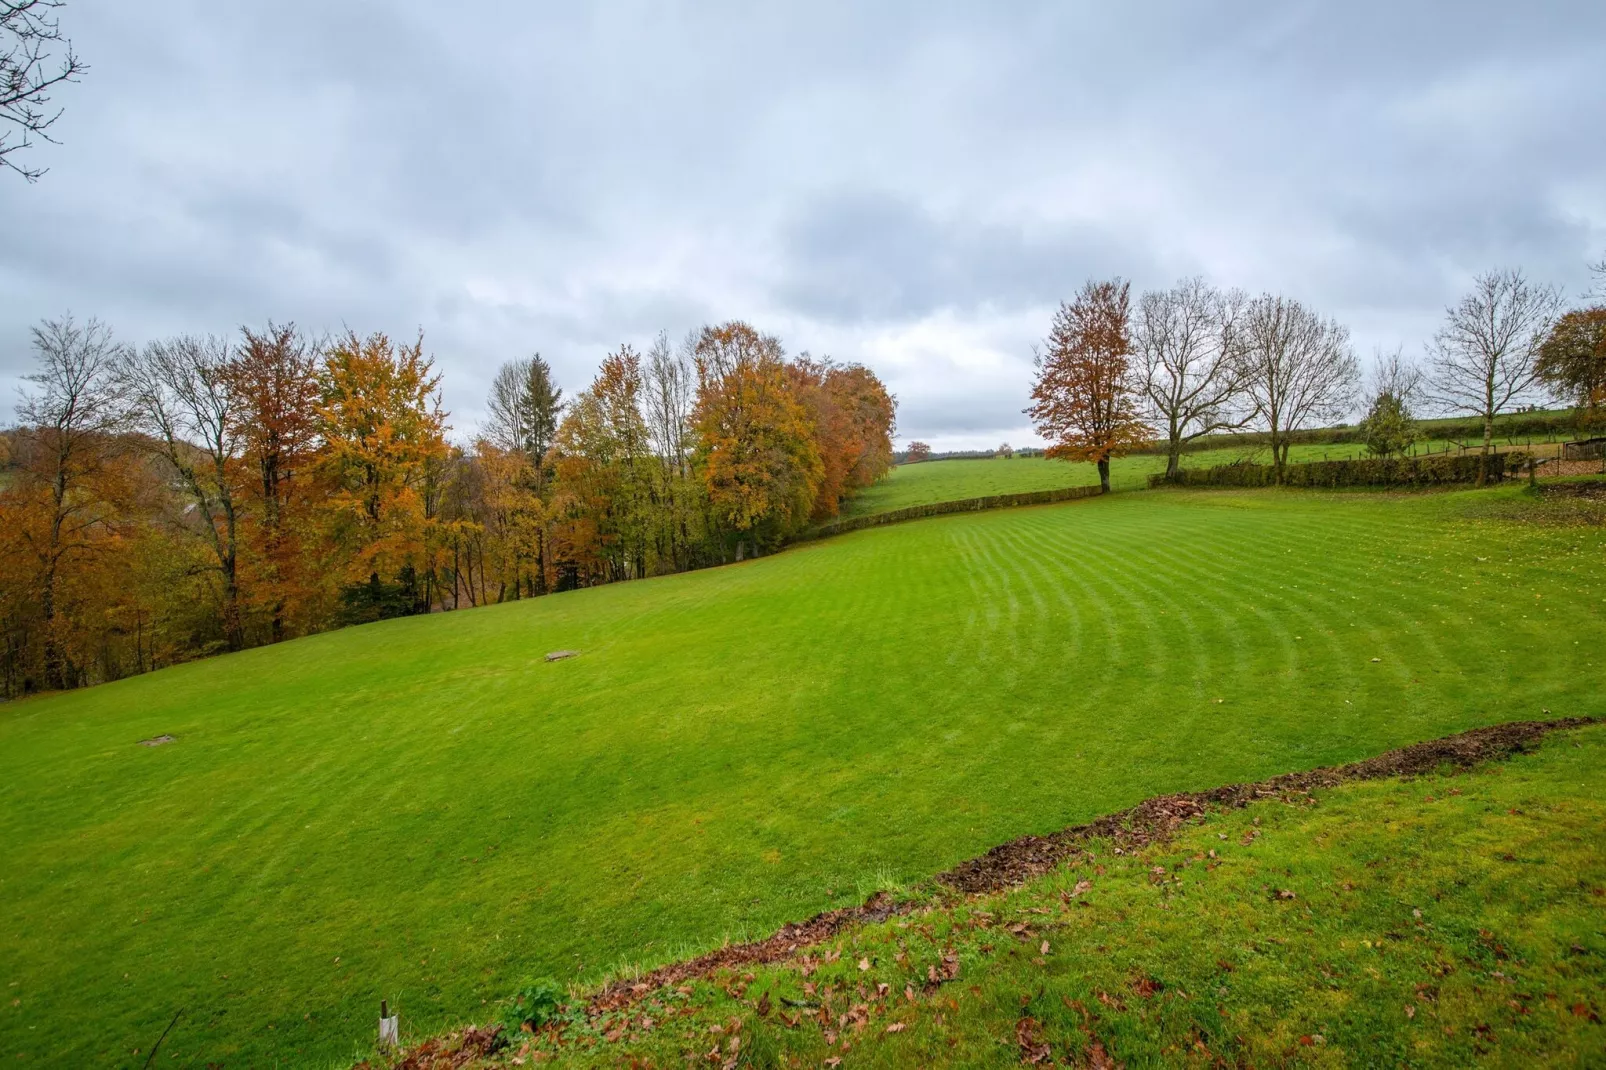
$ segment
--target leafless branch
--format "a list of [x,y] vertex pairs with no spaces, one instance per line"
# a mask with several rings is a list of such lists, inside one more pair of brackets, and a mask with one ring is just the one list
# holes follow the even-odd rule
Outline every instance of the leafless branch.
[[1234,349],[1244,390],[1268,430],[1279,480],[1286,464],[1291,432],[1344,417],[1353,404],[1360,371],[1345,326],[1321,317],[1292,299],[1267,294],[1248,302],[1234,336]]
[[1470,292],[1446,311],[1446,320],[1429,345],[1431,398],[1443,409],[1482,417],[1485,424],[1485,450],[1492,439],[1493,418],[1535,393],[1538,352],[1562,308],[1562,294],[1555,286],[1539,286],[1527,280],[1519,269],[1491,271],[1477,277]]
[[[0,129],[0,167],[8,167],[31,182],[46,172],[44,168],[30,168],[18,163],[13,154],[32,145],[32,136],[54,143],[48,131],[62,115],[60,108],[51,110],[51,91],[63,83],[76,81],[87,68],[62,33],[55,12],[66,0],[0,0],[0,121],[11,125]],[[57,45],[64,46],[64,54],[58,59],[53,52]]]
[[1209,433],[1240,428],[1252,418],[1253,410],[1242,403],[1241,367],[1233,358],[1233,342],[1246,301],[1241,291],[1221,292],[1197,277],[1181,281],[1169,291],[1145,293],[1139,303],[1134,331],[1143,394],[1156,426],[1168,439],[1169,473],[1174,474],[1182,444]]

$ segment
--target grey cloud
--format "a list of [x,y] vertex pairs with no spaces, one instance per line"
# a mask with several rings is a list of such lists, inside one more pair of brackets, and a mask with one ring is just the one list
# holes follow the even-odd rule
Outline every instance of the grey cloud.
[[27,324],[69,308],[108,319],[129,339],[293,318],[312,330],[423,330],[441,363],[458,432],[471,429],[496,364],[539,348],[569,388],[583,386],[606,349],[735,315],[783,332],[788,346],[872,363],[902,399],[901,435],[976,446],[1022,424],[1031,346],[1055,304],[1090,275],[1126,274],[1142,289],[1202,271],[1223,284],[1285,291],[1353,325],[1358,345],[1416,348],[1471,272],[1511,263],[1576,292],[1606,245],[1606,142],[1594,135],[1606,105],[1606,8],[1588,1],[1365,3],[927,4],[532,5],[493,0],[468,10],[411,0],[174,1],[155,19],[146,5],[72,0],[62,18],[93,69],[62,95],[61,145],[35,150],[51,172],[34,187],[0,175],[0,395],[27,366]]
[[[843,192],[806,203],[781,231],[780,248],[786,267],[773,295],[778,303],[826,320],[863,323],[924,317],[939,310],[1011,309],[1057,303],[1090,276],[1146,256],[1146,250],[1125,245],[1119,233],[1092,225],[994,225],[967,218],[944,220],[908,201],[880,192]],[[1141,273],[1154,274],[1147,263]]]

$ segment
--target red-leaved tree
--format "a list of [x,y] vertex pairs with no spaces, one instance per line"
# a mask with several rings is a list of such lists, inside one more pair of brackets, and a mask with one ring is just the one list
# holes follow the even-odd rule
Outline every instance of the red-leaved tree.
[[1109,461],[1145,443],[1152,435],[1141,414],[1130,364],[1132,353],[1129,282],[1118,279],[1087,282],[1073,302],[1060,304],[1044,347],[1036,353],[1032,405],[1026,410],[1039,434],[1051,442],[1045,456],[1096,463],[1103,491],[1110,491]]

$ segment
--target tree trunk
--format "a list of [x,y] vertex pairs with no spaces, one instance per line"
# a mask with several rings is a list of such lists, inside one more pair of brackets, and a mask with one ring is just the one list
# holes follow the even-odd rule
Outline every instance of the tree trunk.
[[1171,439],[1165,475],[1166,481],[1174,481],[1178,479],[1180,474],[1180,444],[1177,440]]
[[1486,412],[1484,420],[1484,434],[1476,486],[1481,487],[1486,484],[1488,474],[1490,453],[1492,444],[1493,418],[1492,412]]
[[1104,494],[1110,492],[1111,487],[1109,474],[1110,470],[1110,462],[1108,458],[1102,458],[1097,462],[1097,466],[1100,479],[1101,490]]

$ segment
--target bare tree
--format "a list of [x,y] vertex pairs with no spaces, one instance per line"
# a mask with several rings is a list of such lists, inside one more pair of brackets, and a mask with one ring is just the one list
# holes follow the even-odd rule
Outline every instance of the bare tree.
[[[61,110],[50,108],[52,90],[63,83],[75,81],[87,68],[62,33],[54,11],[64,5],[64,0],[0,0],[0,121],[9,124],[0,131],[0,166],[8,167],[32,182],[46,171],[23,166],[14,159],[12,154],[30,146],[33,135],[53,143],[48,131],[61,115]],[[64,46],[64,54],[58,60],[53,52],[56,45]]]
[[1353,404],[1359,376],[1358,363],[1350,345],[1348,330],[1334,320],[1325,319],[1290,298],[1267,294],[1248,302],[1240,319],[1241,329],[1235,332],[1234,355],[1244,392],[1253,405],[1255,416],[1264,422],[1269,433],[1277,484],[1283,483],[1292,433],[1345,415]]
[[1424,388],[1425,372],[1419,364],[1404,358],[1402,349],[1398,346],[1394,351],[1386,354],[1379,350],[1374,352],[1374,362],[1367,395],[1371,398],[1387,395],[1407,404],[1420,402]]
[[1559,288],[1531,284],[1518,268],[1486,272],[1475,279],[1472,290],[1456,304],[1447,308],[1446,320],[1430,343],[1430,381],[1433,399],[1447,410],[1478,416],[1484,425],[1479,484],[1486,479],[1495,418],[1532,394],[1538,378],[1537,359],[1541,347],[1562,307],[1562,296]]
[[126,355],[120,370],[133,421],[176,476],[193,509],[195,534],[206,543],[216,560],[224,637],[230,650],[239,650],[245,645],[238,568],[239,505],[235,488],[243,441],[236,409],[244,402],[232,387],[233,353],[230,341],[214,336],[183,336],[148,344],[141,353]]
[[1413,411],[1413,406],[1420,398],[1424,374],[1420,366],[1404,358],[1402,350],[1398,347],[1391,353],[1376,352],[1365,403],[1365,415],[1359,425],[1363,441],[1373,455],[1385,457],[1405,453],[1421,436]]
[[643,398],[650,448],[660,464],[655,489],[660,504],[656,533],[660,554],[673,560],[678,568],[688,567],[692,540],[692,524],[697,496],[691,484],[691,450],[695,438],[691,423],[697,388],[695,353],[699,332],[691,331],[677,349],[670,344],[667,332],[660,332],[647,354]]
[[488,404],[490,415],[486,429],[488,437],[501,448],[525,452],[538,474],[542,472],[543,459],[556,431],[559,415],[563,409],[562,391],[553,385],[550,365],[538,353],[529,358],[511,361],[500,368],[493,382]]
[[1167,435],[1167,478],[1177,477],[1183,444],[1209,433],[1243,428],[1253,416],[1252,408],[1244,404],[1240,364],[1234,359],[1233,340],[1246,300],[1241,291],[1222,292],[1197,277],[1181,281],[1169,291],[1147,292],[1140,299],[1134,332],[1144,399],[1156,425]]
[[66,659],[57,636],[58,585],[63,568],[73,556],[89,552],[89,532],[112,525],[102,498],[91,489],[119,445],[115,437],[125,426],[116,368],[124,352],[108,327],[92,318],[80,326],[69,313],[56,320],[46,320],[31,330],[38,370],[24,379],[33,386],[24,388],[17,410],[19,421],[33,433],[38,447],[38,464],[24,467],[17,477],[42,482],[49,510],[42,532],[25,531],[22,538],[38,562],[37,588],[44,633],[45,687],[56,690],[69,685]]
[[646,355],[646,386],[644,401],[652,448],[668,471],[680,476],[685,475],[689,464],[690,424],[697,383],[694,363],[695,337],[689,338],[677,351],[671,347],[666,332],[660,332]]

